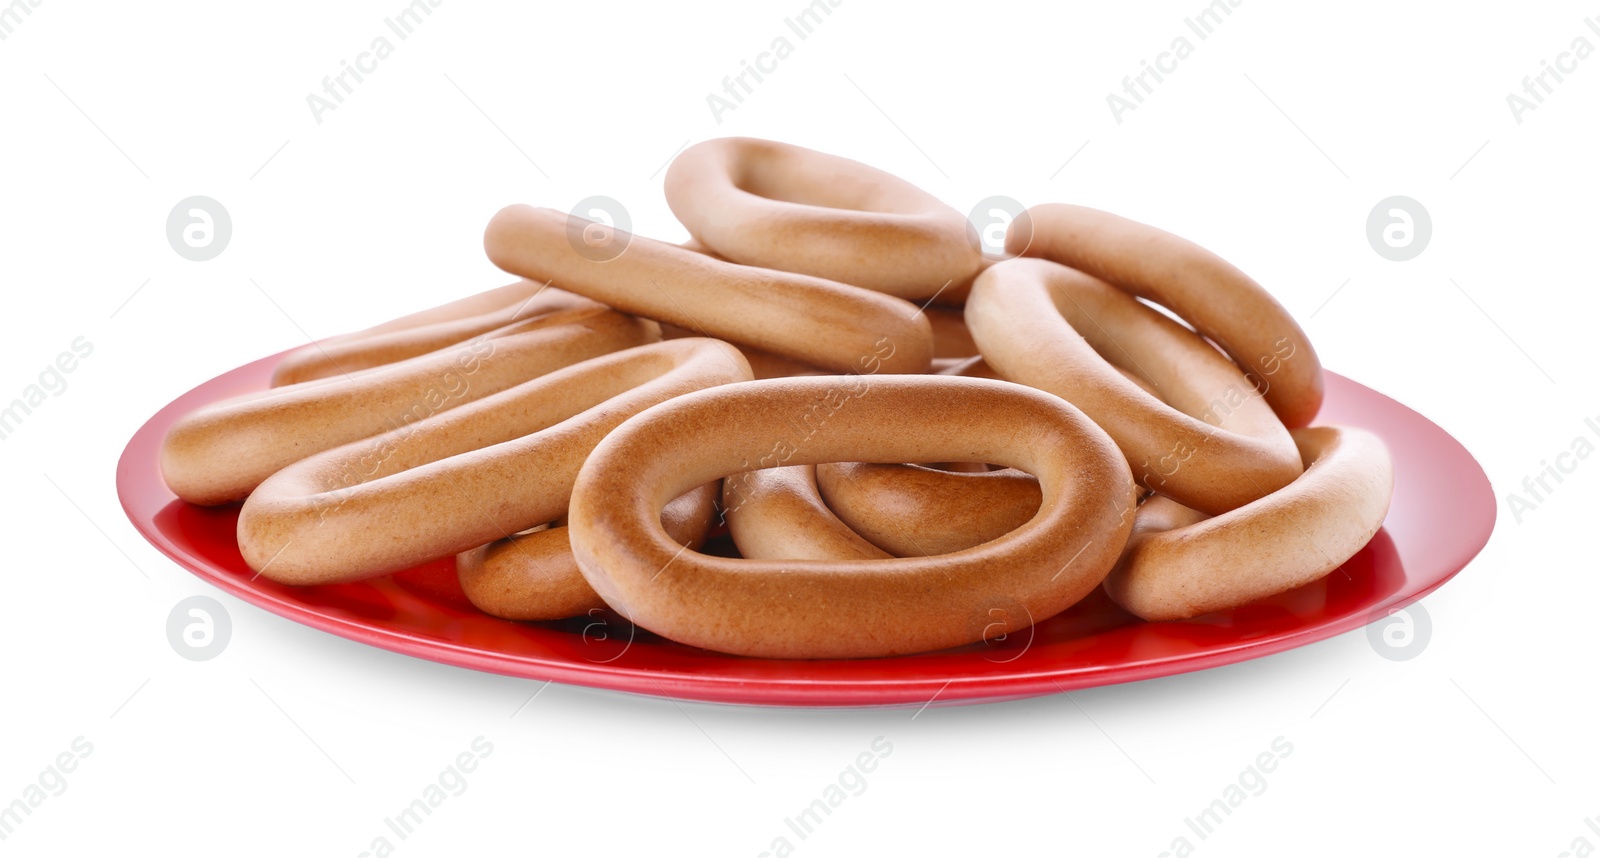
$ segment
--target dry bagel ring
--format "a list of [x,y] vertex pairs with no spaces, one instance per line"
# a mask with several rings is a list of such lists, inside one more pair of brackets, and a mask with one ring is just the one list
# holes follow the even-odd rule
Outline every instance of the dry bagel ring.
[[828,371],[816,366],[749,346],[736,345],[750,364],[754,379],[780,378],[801,375],[809,375],[832,374]]
[[258,485],[277,470],[317,453],[394,429],[507,389],[534,377],[592,357],[653,341],[660,335],[656,324],[594,305],[587,309],[557,312],[515,324],[430,354],[376,368],[245,395],[207,406],[180,418],[163,440],[159,462],[165,481],[177,496],[193,504],[212,505],[242,500]]
[[[827,370],[749,345],[737,345],[741,352],[750,364],[755,380],[807,374],[830,374]],[[684,337],[703,336],[699,332],[668,323],[662,323],[662,333],[664,340]],[[692,237],[678,246],[712,258],[722,259]],[[938,349],[937,330],[935,326],[935,348]]]
[[461,552],[553,520],[565,512],[573,481],[584,459],[604,435],[629,416],[655,403],[701,388],[749,379],[749,368],[735,348],[716,340],[686,339],[646,345],[584,361],[388,434],[324,452],[275,473],[250,495],[240,512],[237,538],[246,563],[266,577],[285,584],[323,584],[362,580]]
[[816,467],[811,465],[795,465],[754,470],[731,475],[723,481],[722,508],[732,537],[742,557],[755,560],[817,560],[882,559],[890,556],[852,530],[826,506],[818,489]]
[[457,321],[490,313],[545,293],[554,291],[544,283],[520,279],[514,282],[390,320],[334,339],[355,338],[418,328],[442,322]]
[[1152,497],[1141,507],[1125,555],[1105,582],[1112,599],[1141,618],[1154,621],[1182,619],[1246,604],[1305,584],[1331,572],[1365,546],[1381,526],[1389,508],[1394,478],[1392,462],[1383,441],[1367,431],[1345,427],[1317,427],[1292,430],[1307,468],[1294,483],[1250,505],[1210,518],[1164,498]]
[[[749,363],[755,380],[809,374],[833,374],[828,371],[812,365],[750,346],[736,345]],[[675,339],[687,337],[698,337],[703,335],[688,329],[667,323],[661,325],[663,339]]]
[[[754,379],[783,377],[805,374],[829,374],[828,371],[804,362],[780,355],[749,345],[737,345],[751,366]],[[664,339],[705,335],[697,331],[664,322],[662,326]],[[720,261],[728,261],[692,237],[678,246]]]
[[[1291,437],[1241,372],[1203,338],[1126,293],[1079,271],[1042,259],[1018,258],[996,264],[979,276],[966,308],[967,320],[988,364],[1007,378],[1053,393],[1080,407],[1117,440],[1140,484],[1203,512],[1220,513],[1269,494],[1292,481],[1303,469]],[[1143,374],[1162,395],[1154,398],[1114,370],[1108,360]]]
[[998,538],[1033,518],[1042,503],[1037,479],[1014,469],[980,472],[954,472],[907,464],[830,463],[817,467],[817,480],[823,499],[844,524],[869,542],[897,557],[939,555],[961,550]]
[[558,211],[514,204],[496,214],[486,229],[485,246],[491,260],[504,270],[554,285],[630,313],[688,328],[708,336],[758,348],[841,373],[922,372],[929,368],[933,348],[930,324],[909,301],[809,276],[734,264],[675,245],[638,236],[618,235],[614,240],[627,242],[623,251],[606,261],[594,260],[577,251],[584,226],[593,223]]
[[938,369],[936,374],[961,377],[978,378],[985,378],[995,380],[1006,380],[994,370],[980,354],[967,358],[957,360]]
[[[970,358],[958,359],[938,369],[939,374],[980,378],[1003,379],[980,355]],[[1152,396],[1159,399],[1159,394],[1151,383],[1138,374],[1112,364],[1112,368],[1129,381]]]
[[[520,621],[555,620],[584,614],[606,606],[583,578],[572,555],[566,526],[562,525],[510,537],[457,555],[457,577],[465,595],[473,605],[491,616]],[[717,484],[711,483],[695,488],[666,505],[662,517],[663,529],[673,540],[694,550],[702,545],[716,517]]]
[[[569,512],[569,535],[582,573],[604,600],[634,623],[679,642],[740,655],[793,658],[871,657],[911,653],[965,644],[994,636],[995,625],[973,628],[972,608],[998,599],[1018,607],[1001,621],[1009,631],[1056,614],[1091,592],[1114,563],[1131,528],[1135,490],[1125,461],[1105,432],[1064,400],[1019,385],[978,379],[887,375],[852,378],[806,377],[752,382],[692,393],[655,406],[624,423],[598,446],[578,475]],[[661,530],[659,515],[664,504],[687,488],[744,468],[776,452],[786,465],[838,461],[985,461],[1018,468],[1037,475],[1045,498],[1036,517],[994,542],[939,557],[825,562],[733,560],[684,551]],[[821,415],[809,433],[790,436],[796,415]]]
[[[277,387],[371,368],[429,353],[523,320],[558,311],[599,306],[588,299],[523,281],[362,331],[322,340],[289,353],[274,367],[271,385]],[[485,304],[491,296],[504,301],[482,312],[454,315]]]
[[1284,424],[1292,428],[1309,424],[1320,408],[1325,388],[1319,359],[1306,334],[1287,311],[1253,279],[1209,250],[1171,233],[1103,211],[1065,204],[1044,204],[1027,210],[1031,229],[1008,232],[1007,251],[1057,261],[1167,307],[1221,347],[1252,380]]
[[[969,358],[960,360],[939,370],[938,374],[977,378],[1005,380],[979,355]],[[1140,376],[1112,364],[1119,374],[1152,396],[1159,398],[1154,387]],[[982,471],[988,471],[987,466],[983,466]],[[947,467],[943,470],[954,470],[956,469]]]
[[935,358],[968,358],[979,354],[979,350],[968,329],[961,309],[934,306],[930,305],[923,310],[928,317],[933,331]]
[[958,212],[905,180],[856,161],[784,143],[751,138],[720,138],[694,144],[676,157],[667,170],[663,188],[671,210],[697,240],[722,257],[739,263],[817,276],[923,302],[954,284],[971,282],[982,254],[968,236],[969,224]]

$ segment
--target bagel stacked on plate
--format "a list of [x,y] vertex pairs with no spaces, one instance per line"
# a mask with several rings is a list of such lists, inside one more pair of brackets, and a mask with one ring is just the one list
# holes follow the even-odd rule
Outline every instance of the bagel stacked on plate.
[[[173,493],[194,504],[238,503],[241,555],[260,576],[291,586],[356,582],[454,555],[463,592],[482,611],[512,620],[555,620],[606,607],[671,640],[732,654],[788,659],[895,656],[991,640],[1058,614],[1098,588],[1143,620],[1176,620],[1244,605],[1323,577],[1361,549],[1384,522],[1393,488],[1393,467],[1382,441],[1356,427],[1309,427],[1323,399],[1321,363],[1303,330],[1259,284],[1211,252],[1159,229],[1081,206],[1038,205],[1010,223],[1004,260],[987,259],[962,215],[904,180],[851,160],[773,141],[730,137],[689,146],[667,169],[666,200],[693,238],[683,245],[660,242],[554,210],[512,205],[493,216],[484,235],[488,258],[520,281],[288,353],[277,364],[271,389],[203,407],[180,420],[165,439],[159,464]],[[721,551],[698,551],[726,531]]]

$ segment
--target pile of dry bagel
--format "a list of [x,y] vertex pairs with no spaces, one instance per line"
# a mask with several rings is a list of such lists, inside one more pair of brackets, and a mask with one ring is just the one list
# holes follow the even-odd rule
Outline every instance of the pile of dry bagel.
[[[166,436],[159,461],[168,486],[186,502],[211,505],[242,502],[237,533],[242,556],[262,576],[291,586],[354,582],[455,555],[462,588],[479,609],[512,620],[560,619],[608,606],[640,626],[682,643],[738,655],[786,658],[884,657],[976,643],[1054,616],[1102,585],[1117,603],[1144,620],[1175,620],[1246,604],[1322,577],[1361,549],[1384,522],[1394,471],[1382,441],[1356,427],[1307,427],[1322,405],[1322,367],[1303,330],[1259,284],[1221,258],[1175,235],[1101,211],[1069,205],[1037,205],[1009,224],[1005,259],[986,258],[966,217],[903,180],[855,161],[773,141],[729,137],[684,149],[666,174],[666,199],[693,239],[678,246],[549,209],[509,206],[491,219],[484,239],[489,258],[520,281],[286,354],[268,390],[205,406],[183,417]],[[725,525],[737,550],[724,557],[696,550]]]

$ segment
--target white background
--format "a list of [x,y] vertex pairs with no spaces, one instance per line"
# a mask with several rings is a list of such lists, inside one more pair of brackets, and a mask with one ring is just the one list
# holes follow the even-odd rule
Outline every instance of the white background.
[[[15,798],[80,735],[94,750],[0,847],[16,854],[107,854],[144,841],[169,854],[357,854],[478,735],[494,745],[461,793],[396,848],[401,855],[589,849],[618,853],[758,854],[786,834],[799,854],[989,854],[1037,845],[1061,854],[1156,855],[1187,833],[1197,854],[1561,854],[1600,812],[1592,608],[1600,599],[1592,542],[1600,461],[1587,461],[1519,524],[1504,500],[1600,416],[1594,376],[1597,56],[1516,123],[1505,97],[1588,30],[1595,3],[1555,2],[1488,13],[1448,4],[1274,4],[1248,0],[1120,125],[1104,98],[1181,33],[1202,0],[1129,4],[886,4],[847,0],[805,41],[783,26],[803,3],[497,4],[447,0],[336,110],[314,121],[305,97],[366,47],[403,2],[127,3],[44,0],[0,44],[0,277],[6,307],[0,401],[17,395],[79,335],[95,350],[0,448],[7,558],[0,601],[0,804]],[[728,134],[772,137],[853,157],[902,175],[963,210],[990,194],[1103,206],[1210,245],[1267,284],[1306,326],[1328,367],[1402,400],[1450,430],[1483,462],[1501,499],[1497,533],[1479,559],[1424,603],[1434,628],[1423,654],[1400,664],[1379,657],[1362,631],[1251,663],[1179,677],[1000,705],[880,711],[793,711],[693,705],[553,685],[524,708],[538,684],[424,663],[306,629],[214,591],[146,546],[119,512],[112,473],[125,440],[155,410],[197,383],[259,356],[509,281],[483,259],[480,230],[497,208],[518,200],[563,209],[594,193],[624,201],[640,234],[682,239],[660,195],[660,168],[685,142]],[[219,598],[235,624],[230,648],[206,664],[179,659],[164,637],[169,609],[196,592]],[[194,193],[218,198],[233,215],[233,242],[211,262],[184,261],[165,242],[167,211]],[[1364,222],[1376,201],[1401,193],[1432,212],[1433,242],[1414,262],[1387,262],[1367,245]],[[804,842],[783,826],[880,735],[894,750],[853,796]],[[1203,842],[1184,827],[1280,735],[1294,747],[1268,781]],[[719,125],[705,97],[782,34],[795,52]]]

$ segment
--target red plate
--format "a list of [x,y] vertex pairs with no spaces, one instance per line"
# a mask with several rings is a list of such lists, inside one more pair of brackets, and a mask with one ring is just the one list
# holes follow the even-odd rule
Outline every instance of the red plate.
[[1081,604],[1004,641],[914,656],[865,660],[781,661],[728,656],[675,643],[629,624],[609,611],[558,623],[517,623],[481,615],[464,599],[449,560],[362,583],[297,589],[252,576],[235,545],[237,507],[199,508],[178,501],[160,478],[156,457],[161,439],[177,417],[207,403],[266,386],[275,357],[251,363],[203,384],[162,409],[132,437],[119,463],[116,486],[130,521],[154,546],[206,581],[262,608],[315,628],[395,652],[494,673],[653,695],[729,703],[814,706],[911,705],[1019,698],[1200,670],[1276,653],[1356,629],[1427,594],[1463,568],[1485,544],[1494,525],[1496,503],[1486,475],[1465,449],[1442,429],[1395,401],[1329,372],[1327,398],[1318,422],[1357,425],[1378,433],[1388,445],[1397,466],[1395,495],[1385,526],[1363,550],[1327,578],[1246,608],[1181,622],[1141,623],[1097,592]]

